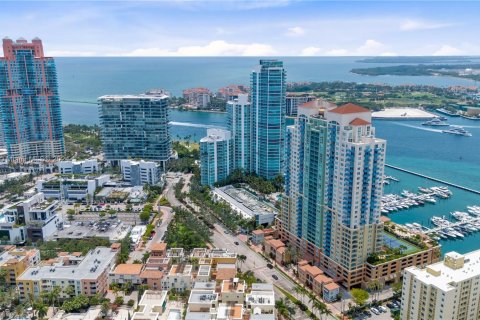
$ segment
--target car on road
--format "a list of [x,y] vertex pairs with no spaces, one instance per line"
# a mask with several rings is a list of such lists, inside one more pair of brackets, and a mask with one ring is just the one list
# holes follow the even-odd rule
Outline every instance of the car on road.
[[366,310],[362,313],[364,317],[370,318],[372,315],[372,313],[370,311]]
[[236,241],[233,243],[238,246],[240,244],[238,243],[240,242]]
[[277,275],[273,274],[272,277],[273,279],[278,280],[279,279]]
[[376,315],[379,315],[381,312],[377,309],[375,307],[371,307],[370,310],[372,312]]
[[267,266],[269,269],[273,269],[273,265],[269,263],[268,262]]

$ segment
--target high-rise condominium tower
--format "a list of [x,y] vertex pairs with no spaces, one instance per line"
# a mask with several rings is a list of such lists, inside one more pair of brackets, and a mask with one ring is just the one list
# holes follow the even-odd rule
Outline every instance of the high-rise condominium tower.
[[47,159],[57,158],[63,154],[64,146],[62,120],[55,63],[52,58],[44,56],[42,41],[36,37],[31,43],[21,38],[14,42],[6,37],[3,41],[4,57],[0,57],[0,112],[4,138],[8,153],[9,160],[16,162],[21,162],[36,158]]
[[382,194],[382,183],[384,168],[386,141],[375,138],[369,110],[352,104],[348,104],[335,108],[327,107],[322,116],[318,114],[318,108],[312,108],[308,105],[299,109],[299,114],[294,126],[289,127],[287,156],[286,195],[280,219],[281,229],[287,232],[291,240],[312,256],[319,259],[315,260],[333,275],[344,278],[348,286],[362,282],[363,272],[358,272],[358,278],[354,278],[358,271],[362,269],[367,257],[381,248],[383,227],[380,221],[380,201]]
[[252,116],[252,170],[261,177],[268,179],[272,179],[283,173],[285,153],[286,123],[286,73],[283,67],[283,62],[275,60],[260,60],[260,65],[251,73],[251,94]]
[[101,139],[106,160],[117,163],[122,159],[137,158],[160,162],[164,170],[166,162],[171,157],[171,143],[169,127],[169,123],[168,96],[163,94],[157,95],[135,95],[103,96],[99,98],[99,112],[101,132]]
[[233,147],[234,167],[244,170],[246,172],[251,172],[251,128],[251,105],[248,99],[248,94],[239,94],[237,99],[227,102],[227,121],[228,129],[231,133],[233,141]]
[[216,182],[225,180],[233,169],[233,153],[231,132],[226,130],[218,129],[207,129],[207,136],[200,140],[201,182],[204,185],[214,185]]

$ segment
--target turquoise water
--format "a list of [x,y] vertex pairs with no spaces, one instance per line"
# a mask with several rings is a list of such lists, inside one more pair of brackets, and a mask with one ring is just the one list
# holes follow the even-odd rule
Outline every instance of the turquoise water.
[[[166,88],[176,95],[180,94],[182,89],[193,86],[204,86],[214,90],[231,83],[248,83],[249,72],[258,62],[258,58],[58,58],[57,63],[59,76],[61,99],[66,100],[86,101],[95,102],[97,97],[106,94],[116,94],[139,93],[151,88]],[[387,140],[387,163],[475,189],[480,189],[480,122],[457,118],[448,118],[450,123],[464,126],[474,137],[460,137],[441,133],[441,131],[421,126],[421,121],[375,121],[376,135]],[[462,79],[443,77],[413,77],[391,76],[374,77],[355,75],[348,72],[352,67],[373,66],[377,64],[363,64],[355,62],[356,58],[349,57],[333,58],[284,58],[288,81],[349,81],[399,84],[406,83],[429,84],[442,86],[459,85],[471,85],[475,82]],[[452,188],[454,194],[451,199],[438,201],[436,205],[427,204],[423,207],[415,208],[388,215],[396,223],[407,223],[416,222],[430,227],[430,217],[434,215],[448,215],[452,211],[459,210],[464,211],[467,205],[480,205],[480,196],[464,191]],[[185,137],[197,141],[205,135],[207,127],[226,127],[226,114],[178,111],[174,110],[171,114],[173,138]],[[62,102],[64,123],[74,123],[91,124],[98,123],[97,105],[72,102]],[[385,193],[400,193],[404,188],[415,192],[418,186],[431,186],[439,184],[405,173],[387,168],[387,174],[398,177],[401,181],[385,188]],[[480,248],[480,232],[466,236],[463,240],[453,240],[441,241],[444,253],[450,251],[467,252]]]

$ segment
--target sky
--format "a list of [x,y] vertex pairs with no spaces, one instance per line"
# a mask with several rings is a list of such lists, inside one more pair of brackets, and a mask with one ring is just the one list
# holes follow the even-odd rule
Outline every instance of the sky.
[[188,1],[181,0],[163,1],[29,1],[0,1],[0,36],[15,39],[23,37],[29,40],[37,36],[43,40],[46,54],[53,56],[383,56],[406,55],[480,55],[480,1],[344,1],[258,0]]

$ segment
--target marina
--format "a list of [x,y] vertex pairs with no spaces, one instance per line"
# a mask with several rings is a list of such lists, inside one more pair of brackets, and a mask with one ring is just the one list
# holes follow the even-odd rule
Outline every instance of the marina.
[[381,210],[382,214],[387,214],[391,212],[399,211],[407,209],[418,206],[423,206],[426,204],[434,204],[438,201],[434,198],[446,199],[450,198],[454,194],[446,187],[438,186],[434,186],[429,188],[423,187],[418,187],[420,193],[414,193],[407,190],[402,191],[401,195],[393,194],[385,194],[382,198],[382,205]]

